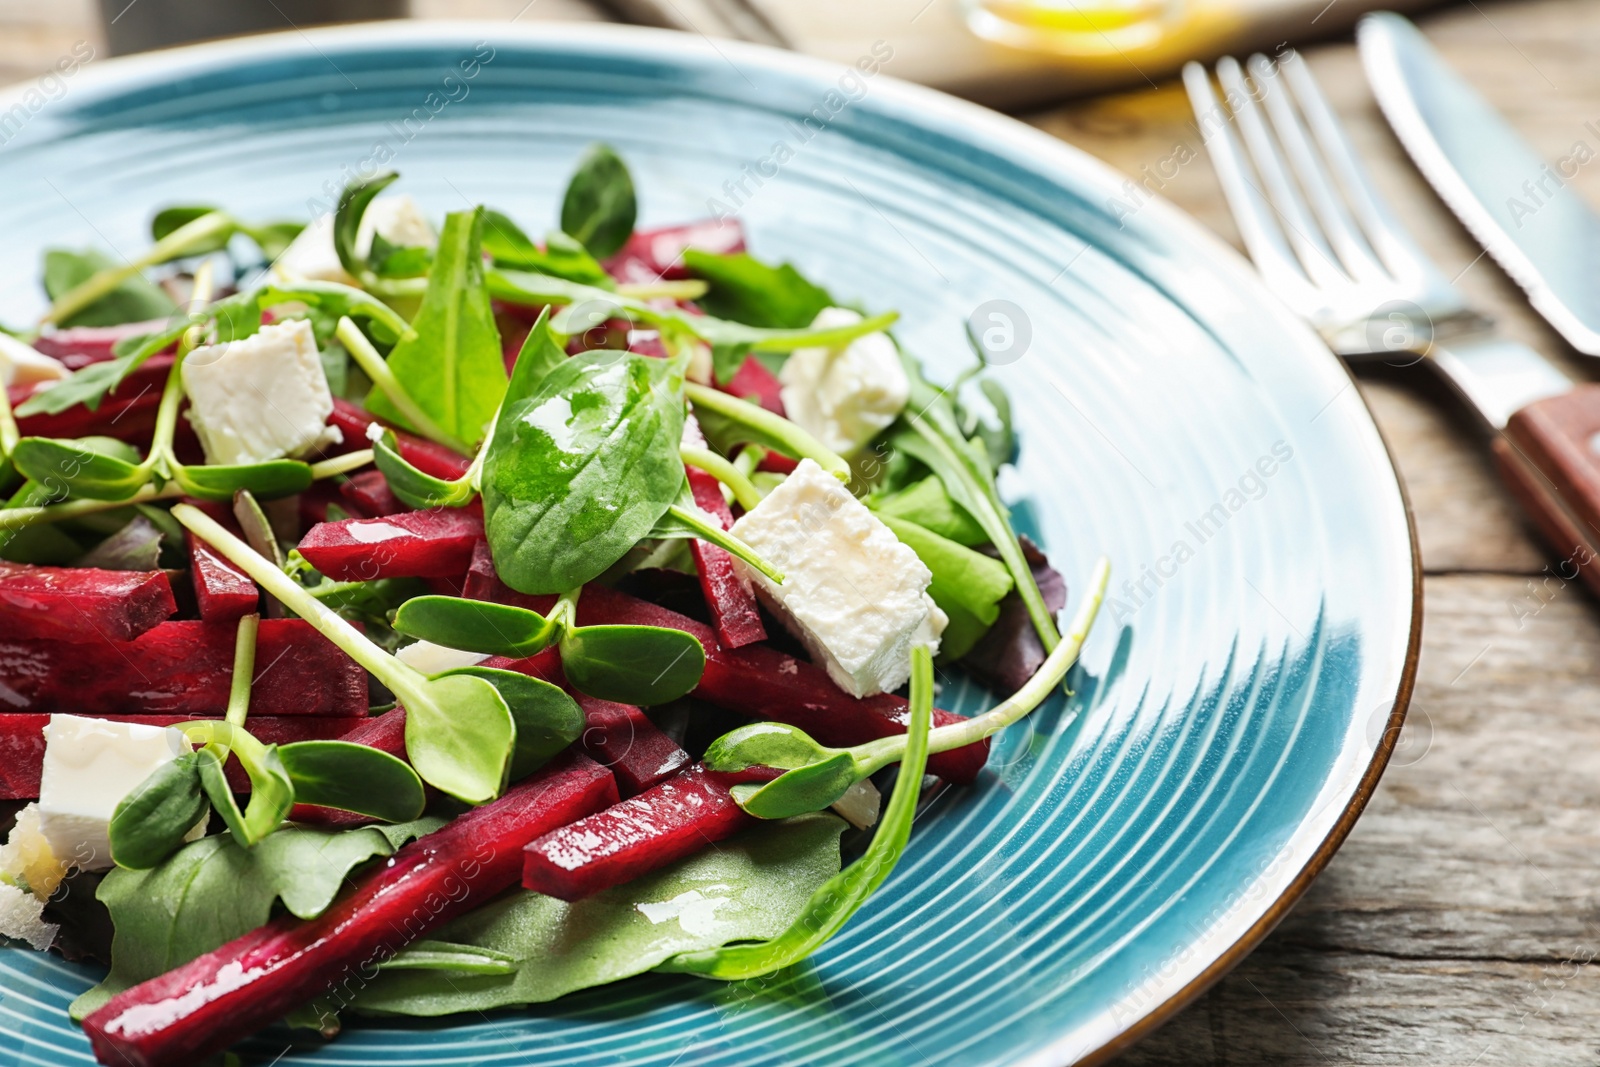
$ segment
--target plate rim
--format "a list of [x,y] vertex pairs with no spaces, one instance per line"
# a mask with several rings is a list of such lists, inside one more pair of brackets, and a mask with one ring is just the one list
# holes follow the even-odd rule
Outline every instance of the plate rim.
[[[1233,246],[1158,192],[1140,207],[1208,265],[1242,284],[1276,328],[1304,339],[1297,347],[1310,360],[1325,359],[1340,369],[1359,402],[1353,406],[1382,446],[1389,480],[1399,498],[1408,544],[1410,620],[1397,688],[1386,725],[1337,819],[1292,879],[1258,917],[1191,980],[1094,1048],[1083,1049],[1066,1033],[1011,1062],[1021,1065],[1101,1065],[1148,1037],[1232,970],[1283,920],[1343,844],[1375,792],[1393,752],[1414,692],[1420,656],[1423,619],[1423,573],[1414,508],[1390,445],[1350,370],[1308,326],[1272,296],[1254,266]],[[730,53],[761,67],[829,84],[847,64],[750,42],[723,40],[668,29],[601,22],[500,22],[460,19],[403,19],[349,23],[212,39],[101,60],[79,70],[75,84],[108,94],[149,81],[170,81],[198,65],[231,58],[256,59],[277,54],[323,55],[319,43],[376,51],[397,44],[439,45],[443,33],[550,48],[624,46],[641,54],[717,56],[732,65]],[[1082,148],[995,110],[881,71],[873,77],[874,97],[887,97],[919,119],[950,120],[958,132],[992,138],[1048,165],[1060,184],[1116,191],[1126,175]],[[37,76],[0,87],[0,112],[36,86]]]

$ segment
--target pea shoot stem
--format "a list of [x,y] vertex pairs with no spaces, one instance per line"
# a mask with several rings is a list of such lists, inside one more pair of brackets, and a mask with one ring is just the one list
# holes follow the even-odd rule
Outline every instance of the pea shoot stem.
[[230,693],[224,720],[231,725],[242,728],[247,717],[252,687],[260,616],[256,614],[249,614],[240,618],[237,631]]
[[317,480],[345,473],[373,463],[374,454],[371,449],[364,449],[339,456],[337,456],[311,464],[312,479]]
[[442,429],[406,392],[383,358],[352,319],[346,316],[340,319],[335,332],[353,359],[417,432],[434,441],[465,455],[473,453],[472,447]]
[[798,425],[759,406],[699,383],[686,382],[684,388],[687,399],[697,407],[702,407],[758,432],[769,439],[780,442],[797,456],[811,459],[842,482],[847,483],[851,480],[851,468],[847,462]]
[[56,300],[41,320],[41,324],[61,321],[87,308],[145,269],[179,257],[189,250],[235,228],[236,224],[232,218],[221,212],[210,212],[176,229],[154,244],[142,255],[122,265],[97,272]]
[[762,496],[745,472],[739,469],[733,462],[710,450],[689,446],[680,449],[680,454],[684,463],[710,474],[730,490],[736,502],[747,511],[760,503]]

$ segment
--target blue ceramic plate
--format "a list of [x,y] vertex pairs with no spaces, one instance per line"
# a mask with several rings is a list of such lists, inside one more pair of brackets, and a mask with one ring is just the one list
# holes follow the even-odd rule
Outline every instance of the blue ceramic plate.
[[[1417,575],[1404,500],[1378,432],[1345,372],[1313,335],[1274,304],[1238,256],[1165,203],[1128,201],[1119,175],[1051,138],[971,105],[892,81],[892,47],[847,68],[754,48],[656,32],[463,24],[404,24],[262,38],[84,66],[56,93],[15,89],[0,105],[25,109],[0,150],[0,233],[6,234],[0,321],[27,322],[42,309],[34,267],[47,244],[141,250],[152,209],[169,203],[218,202],[246,217],[304,216],[364,166],[391,165],[433,215],[483,201],[543,229],[580,149],[602,137],[619,147],[638,175],[645,224],[737,212],[758,255],[792,261],[843,299],[903,311],[899,337],[944,380],[969,363],[962,322],[984,301],[1010,301],[1030,336],[995,376],[1015,399],[1023,458],[1001,487],[1073,585],[1102,551],[1114,560],[1113,596],[1072,680],[1076,694],[1004,734],[977,786],[946,792],[919,822],[906,861],[849,927],[780,989],[754,998],[690,977],[650,976],[534,1009],[431,1026],[355,1025],[328,1048],[280,1064],[1051,1064],[1107,1057],[1193,997],[1265,935],[1330,857],[1374,787],[1410,691],[1418,636]],[[64,1008],[96,975],[51,957],[0,950],[0,1065],[91,1062]],[[951,675],[940,703],[970,714],[990,698]],[[472,79],[458,65],[479,53]]]

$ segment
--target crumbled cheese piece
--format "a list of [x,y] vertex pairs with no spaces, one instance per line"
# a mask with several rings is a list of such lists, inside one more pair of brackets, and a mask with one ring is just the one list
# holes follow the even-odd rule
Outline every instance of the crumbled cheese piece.
[[67,377],[70,373],[61,361],[37,351],[24,342],[0,330],[0,385],[7,386],[36,384],[40,382],[53,382]]
[[59,931],[59,925],[45,922],[42,915],[45,902],[15,886],[0,881],[0,936],[22,941],[39,951],[49,949]]
[[[190,750],[181,732],[171,728],[54,713],[45,730],[47,745],[43,764],[39,805],[39,828],[57,858],[76,867],[91,870],[112,866],[108,826],[118,804],[163,764]],[[191,839],[204,832],[203,822],[190,832]]]
[[[842,348],[804,347],[793,352],[780,368],[781,398],[788,417],[832,450],[847,455],[858,450],[895,420],[908,403],[910,384],[893,341],[881,331],[858,338]],[[834,328],[861,322],[860,314],[843,308],[825,308],[814,318],[813,328]]]
[[835,479],[808,458],[758,505],[737,520],[731,531],[786,576],[781,587],[735,558],[739,572],[754,582],[758,593],[841,687],[859,697],[893,690],[908,681],[912,645],[925,644],[935,653],[947,619],[926,593],[932,575],[919,557]]
[[423,640],[419,640],[396,651],[395,655],[401,662],[426,675],[433,675],[456,668],[476,665],[491,657],[487,654],[458,650]]
[[0,845],[0,880],[27,889],[43,900],[53,893],[68,872],[68,865],[58,858],[40,828],[39,805],[35,802],[28,805],[19,812],[5,845]]
[[[309,280],[356,284],[340,263],[333,239],[334,213],[330,211],[318,216],[302,230],[272,265],[273,280],[286,284]],[[435,231],[414,200],[405,193],[376,197],[367,207],[356,236],[355,249],[359,256],[365,257],[370,253],[375,233],[395,247],[433,247],[437,241]]]
[[249,464],[303,454],[323,444],[342,440],[338,429],[325,424],[334,404],[309,321],[296,319],[265,326],[248,338],[196,349],[182,363],[183,385],[190,399],[189,418],[201,440],[208,462],[216,464]]

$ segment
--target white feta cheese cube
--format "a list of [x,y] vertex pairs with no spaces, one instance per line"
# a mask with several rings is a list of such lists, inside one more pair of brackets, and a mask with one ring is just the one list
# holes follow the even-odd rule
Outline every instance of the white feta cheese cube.
[[63,363],[56,359],[39,352],[26,343],[0,330],[0,385],[7,386],[36,384],[42,382],[53,382],[68,376],[69,372]]
[[301,455],[324,443],[340,441],[339,430],[325,424],[334,404],[309,321],[298,319],[267,325],[250,337],[228,343],[198,348],[188,355],[182,366],[183,385],[190,401],[188,417],[200,439],[208,462],[215,464],[248,464]]
[[[54,713],[45,730],[47,745],[43,764],[39,805],[39,829],[60,861],[87,870],[112,867],[108,826],[118,804],[164,764],[190,750],[180,731],[171,728]],[[203,822],[191,832],[191,837],[203,831]]]
[[932,575],[916,554],[833,477],[808,458],[758,505],[737,520],[731,531],[785,575],[781,587],[735,558],[737,570],[752,581],[761,597],[843,689],[859,697],[897,689],[909,679],[911,647],[925,643],[935,653],[947,619],[926,593]]
[[420,640],[400,648],[394,653],[397,659],[423,674],[431,676],[456,668],[476,665],[491,657],[485,654],[454,649],[424,640]]
[[[846,456],[857,451],[896,419],[908,402],[910,384],[893,341],[881,331],[858,338],[842,348],[801,348],[791,354],[780,369],[781,397],[788,417],[831,449]],[[861,322],[860,314],[844,308],[825,308],[815,317],[812,328],[832,328]]]
[[[302,230],[272,265],[271,272],[277,282],[287,284],[308,280],[356,284],[339,261],[333,238],[334,213],[330,211],[318,216]],[[437,242],[436,231],[410,195],[396,194],[376,197],[367,207],[356,237],[356,253],[365,258],[370,252],[375,234],[383,236],[387,242],[398,247],[422,246],[432,248]]]

